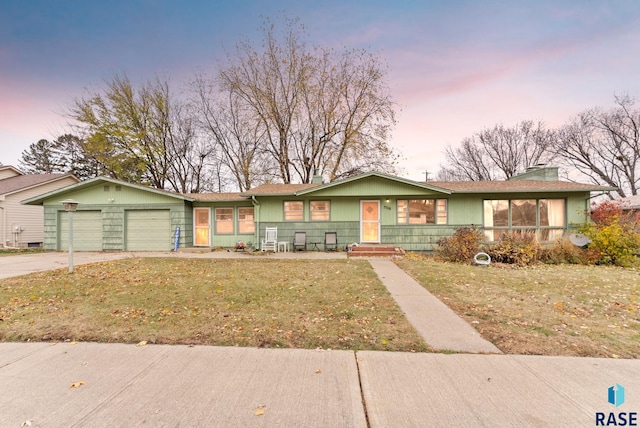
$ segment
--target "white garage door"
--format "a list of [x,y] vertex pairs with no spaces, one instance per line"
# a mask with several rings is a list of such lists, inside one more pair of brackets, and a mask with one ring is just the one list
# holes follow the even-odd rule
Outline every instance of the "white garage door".
[[125,212],[125,248],[129,251],[170,251],[172,247],[172,243],[170,214],[170,210],[133,210]]
[[[77,211],[73,213],[73,251],[102,251],[102,220],[101,211]],[[60,211],[59,216],[60,232],[58,241],[60,250],[68,250],[69,230],[68,212]]]

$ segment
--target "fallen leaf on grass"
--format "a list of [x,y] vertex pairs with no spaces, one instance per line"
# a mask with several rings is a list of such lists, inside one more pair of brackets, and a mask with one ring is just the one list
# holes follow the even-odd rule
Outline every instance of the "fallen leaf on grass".
[[70,388],[79,388],[80,386],[85,384],[85,381],[78,381],[70,384]]
[[266,405],[261,405],[254,411],[255,416],[259,416],[263,415],[265,411]]
[[146,345],[147,343],[147,341],[142,341],[137,344],[136,345],[137,347],[141,347]]

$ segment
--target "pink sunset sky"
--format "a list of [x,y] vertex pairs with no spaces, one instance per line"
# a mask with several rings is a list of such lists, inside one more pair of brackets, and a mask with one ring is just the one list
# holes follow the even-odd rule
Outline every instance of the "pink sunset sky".
[[388,66],[388,82],[398,109],[398,120],[390,144],[402,154],[403,177],[421,181],[429,170],[432,178],[444,161],[443,152],[448,145],[455,146],[475,132],[500,123],[509,126],[523,120],[543,121],[550,127],[558,126],[588,107],[612,108],[614,95],[640,96],[640,2],[633,0],[591,1],[587,0],[565,1],[381,1],[202,1],[136,0],[111,2],[30,0],[10,0],[0,3],[0,163],[17,165],[22,152],[41,138],[52,139],[67,131],[67,120],[62,114],[74,99],[84,95],[88,87],[98,88],[115,73],[125,73],[134,81],[153,79],[156,75],[168,77],[177,89],[197,73],[208,69],[245,36],[258,41],[262,17],[296,16],[306,28],[311,45],[364,48],[381,56]]

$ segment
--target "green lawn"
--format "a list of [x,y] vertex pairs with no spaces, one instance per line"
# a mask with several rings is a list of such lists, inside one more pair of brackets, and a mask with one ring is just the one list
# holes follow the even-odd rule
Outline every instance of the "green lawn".
[[524,354],[584,356],[621,358],[638,358],[640,354],[640,270],[614,267],[565,265],[540,265],[530,268],[517,268],[495,265],[484,267],[439,262],[429,258],[413,256],[399,262],[399,266],[411,274],[426,288],[474,326],[485,337],[506,353]]
[[260,258],[234,259],[174,259],[138,258],[76,267],[72,276],[64,269],[0,281],[0,341],[70,340],[74,341],[171,343],[234,346],[386,350],[401,351],[429,351],[428,347],[410,325],[366,261],[336,260],[267,260]]

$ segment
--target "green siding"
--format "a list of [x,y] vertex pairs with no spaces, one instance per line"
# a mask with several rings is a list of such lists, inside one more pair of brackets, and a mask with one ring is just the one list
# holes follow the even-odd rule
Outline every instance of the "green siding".
[[337,232],[338,248],[343,250],[349,243],[359,242],[359,222],[266,222],[262,222],[260,226],[260,237],[257,243],[264,237],[266,227],[278,227],[278,241],[288,241],[291,247],[295,232],[306,232],[306,238],[309,250],[312,248],[311,243],[316,242],[319,248],[323,250],[324,236],[325,232]]
[[[61,200],[71,198],[80,202],[79,211],[97,211],[101,214],[96,226],[101,234],[102,248],[107,251],[124,251],[126,246],[126,212],[133,210],[169,210],[171,243],[177,226],[181,228],[180,247],[193,247],[193,207],[211,207],[211,238],[213,246],[232,247],[239,240],[259,246],[266,227],[278,227],[278,240],[292,242],[295,231],[306,231],[308,243],[318,242],[321,249],[325,232],[337,232],[339,249],[360,241],[360,201],[365,200],[380,200],[381,234],[381,244],[396,244],[410,251],[429,251],[434,249],[438,239],[452,235],[457,227],[476,225],[481,228],[483,224],[483,200],[488,199],[530,199],[549,198],[566,200],[567,227],[586,221],[585,211],[589,203],[589,192],[565,193],[542,193],[448,194],[397,181],[374,176],[363,180],[355,180],[299,196],[260,196],[255,207],[250,200],[229,202],[195,202],[183,201],[168,195],[122,185],[117,192],[115,183],[102,182],[44,199],[44,247],[49,250],[60,249],[60,234],[62,206]],[[397,225],[397,199],[446,199],[448,203],[447,225]],[[233,208],[236,221],[238,207],[251,207],[255,208],[256,222],[256,234],[239,234],[236,222],[233,234],[218,236],[215,232],[214,212],[216,207]],[[304,222],[284,222],[283,201],[304,201]],[[330,221],[310,221],[310,201],[330,200]],[[163,237],[161,250],[167,249]]]
[[[189,242],[186,246],[194,246],[193,236],[194,232],[193,227],[193,208],[210,208],[210,225],[211,243],[212,247],[222,247],[229,248],[235,246],[236,242],[243,241],[245,244],[250,243],[256,246],[256,233],[251,234],[241,233],[238,232],[238,208],[254,208],[254,215],[257,220],[259,208],[251,203],[248,199],[247,201],[235,201],[227,202],[223,201],[217,202],[198,202],[193,204],[193,207],[189,207],[187,215],[188,219],[188,226]],[[233,212],[234,224],[233,233],[229,234],[219,234],[215,233],[215,208],[232,208]]]
[[[102,205],[90,206],[83,204],[77,213],[88,211],[101,213],[100,219],[95,219],[95,229],[101,237],[102,245],[100,250],[109,251],[125,251],[125,213],[130,210],[168,210],[171,228],[170,247],[164,245],[156,250],[164,251],[173,248],[173,241],[176,227],[181,227],[180,247],[192,246],[191,217],[191,207],[184,203],[175,204],[176,200],[172,199],[173,204],[131,205],[124,206],[114,205]],[[61,218],[66,218],[66,213],[59,205],[45,205],[44,220],[44,248],[48,250],[66,250],[67,246],[61,246],[60,238],[65,239],[60,236]]]
[[586,213],[588,212],[590,200],[589,198],[589,194],[579,195],[567,196],[567,216],[568,226],[576,225],[584,223],[586,220]]
[[437,197],[437,195],[444,195],[447,193],[442,193],[436,190],[425,189],[420,187],[379,177],[368,177],[370,178],[350,182],[309,193],[303,195],[307,198],[338,197],[345,196],[365,199],[370,198],[376,198],[383,199],[388,197],[421,194],[425,196]]
[[447,207],[448,212],[447,221],[448,224],[483,225],[483,198],[480,196],[464,196],[451,196],[448,198]]
[[439,239],[452,236],[457,226],[409,226],[400,225],[396,226],[383,226],[381,244],[390,244],[399,246],[408,251],[432,251],[436,248],[436,244]]
[[[79,202],[79,206],[84,205],[116,205],[120,206],[124,205],[151,204],[174,204],[179,201],[173,197],[126,186],[127,185],[120,185],[120,191],[115,190],[117,185],[109,182],[102,182],[88,187],[66,192],[62,195],[58,197],[52,197],[44,201],[44,205],[61,205],[62,199],[74,199]],[[104,188],[108,188],[107,192]]]
[[101,207],[102,211],[102,225],[103,245],[104,251],[118,251],[123,249],[124,219],[122,212],[122,207],[114,206],[108,206],[104,207]]

